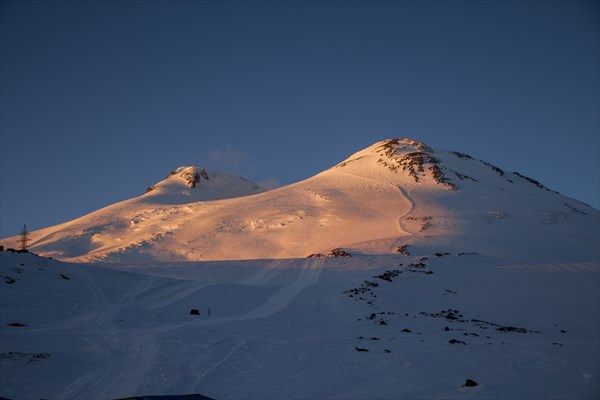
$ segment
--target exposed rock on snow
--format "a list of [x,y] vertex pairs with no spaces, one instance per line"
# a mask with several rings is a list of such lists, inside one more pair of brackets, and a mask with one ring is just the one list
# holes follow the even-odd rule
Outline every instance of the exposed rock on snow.
[[465,387],[474,387],[478,385],[478,383],[471,379],[466,379],[465,383],[464,384]]
[[409,245],[401,245],[400,247],[399,245],[396,251],[398,253],[399,253],[404,256],[410,256],[410,254],[408,251],[408,249]]
[[200,181],[200,175],[196,170],[196,169],[192,167],[185,170],[179,174],[179,176],[186,180],[190,188],[195,188],[197,183]]

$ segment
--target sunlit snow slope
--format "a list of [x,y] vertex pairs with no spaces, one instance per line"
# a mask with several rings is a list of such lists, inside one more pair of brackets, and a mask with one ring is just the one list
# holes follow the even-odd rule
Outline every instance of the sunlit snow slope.
[[[301,182],[263,193],[252,183],[225,173],[181,167],[166,180],[154,185],[145,195],[110,206],[70,222],[33,232],[31,250],[41,255],[72,261],[100,261],[138,263],[154,261],[247,259],[304,257],[317,253],[328,254],[332,249],[343,248],[353,253],[393,253],[406,244],[425,248],[480,252],[492,255],[588,261],[596,261],[599,248],[599,210],[550,190],[535,180],[516,173],[511,173],[462,153],[432,148],[420,142],[408,139],[394,139],[380,142],[354,154],[336,166]],[[7,247],[15,247],[17,237],[1,241]],[[204,184],[211,190],[196,190]]]

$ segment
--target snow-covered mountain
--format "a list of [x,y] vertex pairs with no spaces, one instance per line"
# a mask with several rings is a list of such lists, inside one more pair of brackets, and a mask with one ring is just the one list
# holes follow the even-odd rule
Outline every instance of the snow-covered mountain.
[[[506,256],[595,261],[599,250],[599,210],[554,192],[535,180],[514,172],[508,172],[463,153],[433,148],[411,139],[392,139],[376,143],[352,155],[332,168],[303,181],[263,193],[252,183],[225,173],[191,167],[178,168],[168,179],[151,186],[146,194],[108,207],[66,223],[32,232],[32,252],[68,261],[99,261],[140,263],[154,261],[184,261],[306,257],[310,255],[328,254],[332,249],[341,248],[350,253],[395,253],[406,245],[461,252],[478,252],[490,255]],[[15,246],[16,237],[1,241],[6,247]]]
[[[32,252],[76,262],[70,263],[15,251],[0,251],[0,397],[13,399],[115,399],[135,396],[204,394],[216,399],[341,399],[524,398],[597,399],[600,395],[600,267],[598,210],[549,190],[538,182],[458,152],[435,149],[407,138],[378,142],[319,174],[301,182],[263,193],[252,183],[222,172],[182,166],[139,197],[118,203],[64,224],[32,232]],[[7,247],[15,247],[15,237],[1,241]]]

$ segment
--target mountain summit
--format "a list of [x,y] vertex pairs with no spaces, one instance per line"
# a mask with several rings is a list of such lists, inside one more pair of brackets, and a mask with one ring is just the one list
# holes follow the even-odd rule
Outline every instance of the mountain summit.
[[[252,183],[229,174],[193,167],[179,167],[164,180],[150,187],[146,194],[105,208],[67,223],[32,232],[32,251],[64,260],[83,261],[133,262],[275,258],[292,258],[323,254],[334,254],[332,250],[342,248],[344,253],[395,253],[409,246],[483,253],[487,255],[596,261],[599,247],[598,210],[549,189],[535,180],[515,172],[510,172],[460,152],[437,149],[412,139],[389,139],[374,144],[352,155],[332,168],[303,181],[263,193]],[[12,246],[17,238],[3,240],[5,246]]]
[[194,166],[182,166],[173,171],[163,180],[147,188],[145,198],[153,202],[163,202],[167,204],[176,204],[203,201],[216,200],[228,198],[245,196],[265,192],[258,185],[244,178],[224,172],[206,168],[201,168]]

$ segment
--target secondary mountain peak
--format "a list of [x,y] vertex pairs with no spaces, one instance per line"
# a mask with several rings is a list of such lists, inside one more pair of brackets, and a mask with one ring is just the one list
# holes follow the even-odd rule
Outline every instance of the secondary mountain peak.
[[[216,200],[249,195],[260,193],[264,191],[260,186],[242,177],[218,170],[193,166],[181,166],[169,173],[165,179],[147,188],[145,196],[152,197],[153,201],[160,197],[168,196],[168,202],[185,202]],[[173,200],[177,196],[181,197],[181,201]]]

